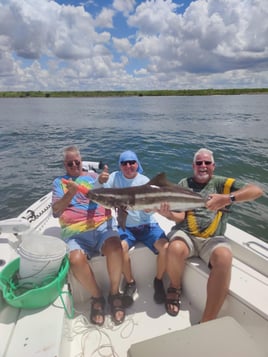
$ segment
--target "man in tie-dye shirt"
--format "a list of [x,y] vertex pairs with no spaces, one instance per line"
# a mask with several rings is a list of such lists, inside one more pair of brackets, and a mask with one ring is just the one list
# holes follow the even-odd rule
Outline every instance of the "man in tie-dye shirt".
[[[93,255],[104,255],[107,260],[107,268],[110,280],[110,293],[108,299],[111,309],[112,320],[118,325],[124,321],[125,313],[122,302],[122,297],[119,293],[119,287],[122,271],[123,257],[121,243],[118,232],[116,220],[112,217],[111,210],[105,208],[89,200],[87,196],[78,190],[79,185],[87,189],[91,189],[98,183],[102,184],[108,179],[107,168],[99,175],[92,173],[86,172],[82,170],[82,160],[79,150],[74,146],[64,149],[64,165],[66,174],[55,179],[53,183],[52,208],[54,217],[58,217],[62,230],[62,236],[69,248],[70,254],[69,256],[71,269],[74,275],[77,279],[90,294],[92,298],[90,319],[93,324],[102,325],[104,322],[104,314],[105,300],[95,279],[94,274],[88,262],[87,257],[91,258]],[[62,179],[68,180],[68,183],[63,183]]]

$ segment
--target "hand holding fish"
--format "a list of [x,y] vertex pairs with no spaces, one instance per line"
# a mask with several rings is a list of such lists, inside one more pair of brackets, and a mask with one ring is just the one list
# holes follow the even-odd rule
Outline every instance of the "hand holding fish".
[[167,219],[175,221],[177,223],[178,223],[184,220],[185,216],[185,212],[175,212],[170,210],[170,206],[168,202],[162,202],[160,205],[160,209],[157,209],[156,212],[167,218]]
[[79,185],[77,184],[72,180],[62,179],[62,181],[65,185],[66,183],[66,188],[68,189],[69,195],[70,193],[73,197],[77,192],[78,191],[82,190],[81,189]]
[[63,213],[66,208],[70,203],[74,195],[79,191],[85,194],[86,194],[86,190],[88,193],[88,189],[80,185],[76,184],[73,180],[69,179],[69,180],[62,178],[61,180],[64,185],[65,183],[67,190],[62,197],[54,203],[53,208],[53,214],[58,217]]
[[208,198],[207,202],[206,203],[206,208],[210,210],[224,210],[226,206],[230,205],[230,200],[229,195],[223,194],[211,194]]
[[171,213],[170,208],[170,206],[168,202],[164,202],[160,204],[160,208],[156,210],[156,212],[169,219],[171,218],[172,211]]

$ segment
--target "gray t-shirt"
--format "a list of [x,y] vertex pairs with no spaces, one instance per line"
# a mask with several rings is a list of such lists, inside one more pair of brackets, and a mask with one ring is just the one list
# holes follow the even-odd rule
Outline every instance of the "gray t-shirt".
[[[221,176],[213,176],[207,184],[199,184],[194,181],[193,178],[186,178],[182,179],[179,183],[182,187],[190,189],[195,192],[200,193],[205,199],[211,194],[216,194],[214,193],[222,194],[224,191],[224,187],[226,182],[228,178]],[[198,208],[192,211],[191,211],[194,215],[196,224],[199,232],[203,232],[205,230],[211,225],[215,218],[218,212],[209,210],[205,208]],[[225,211],[223,211],[221,216],[220,221],[216,230],[212,236],[219,235],[224,235],[228,218],[232,206],[228,206]],[[185,220],[177,224],[174,228],[178,230],[182,230],[191,235],[199,235],[194,233],[189,224],[189,218],[187,218],[190,212],[186,212]],[[234,180],[231,185],[229,192],[233,192],[245,186],[243,182],[238,180]]]

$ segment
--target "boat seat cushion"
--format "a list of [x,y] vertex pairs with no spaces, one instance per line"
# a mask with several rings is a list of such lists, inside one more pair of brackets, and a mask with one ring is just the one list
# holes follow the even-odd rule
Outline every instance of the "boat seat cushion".
[[257,344],[241,325],[237,321],[230,317],[225,317],[214,320],[177,331],[137,343],[133,344],[128,351],[128,357],[152,356],[157,357],[164,357],[162,356],[175,357],[181,356],[186,357],[200,356],[213,357],[225,357],[229,356],[242,357],[265,357],[265,353],[261,351]]

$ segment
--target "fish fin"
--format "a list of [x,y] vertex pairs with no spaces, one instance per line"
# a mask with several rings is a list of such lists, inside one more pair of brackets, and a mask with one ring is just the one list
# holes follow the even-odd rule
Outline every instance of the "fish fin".
[[117,213],[117,218],[118,224],[124,231],[126,227],[126,221],[128,213],[126,208],[128,207],[124,207],[120,206],[119,208],[118,206]]
[[174,186],[174,184],[167,180],[165,172],[162,172],[152,178],[147,184],[148,185],[152,185],[161,187],[168,186]]

